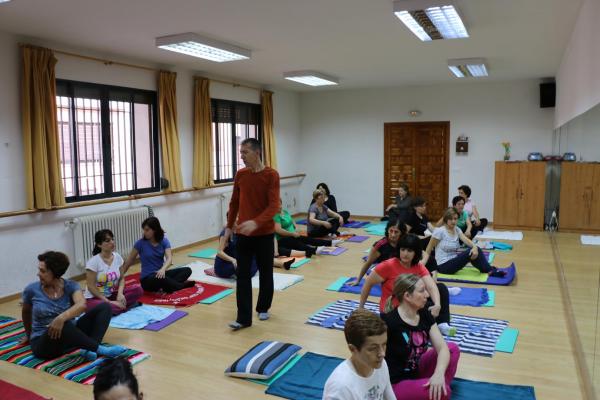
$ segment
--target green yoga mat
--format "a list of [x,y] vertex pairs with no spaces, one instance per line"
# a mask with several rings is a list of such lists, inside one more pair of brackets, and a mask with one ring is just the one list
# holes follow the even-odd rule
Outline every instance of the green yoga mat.
[[210,297],[200,301],[201,304],[212,304],[221,299],[233,293],[235,291],[232,289],[227,289]]
[[438,277],[439,277],[451,280],[462,280],[466,281],[473,282],[485,283],[489,276],[487,273],[482,273],[474,267],[465,267],[460,270],[454,274],[444,274],[438,273]]
[[201,258],[210,259],[215,259],[216,255],[218,251],[217,249],[209,248],[205,249],[203,249],[193,253],[188,254],[189,257]]
[[503,332],[498,340],[496,344],[496,351],[508,353],[513,353],[519,333],[518,329],[507,327]]
[[495,291],[491,290],[488,290],[488,298],[489,298],[488,302],[482,305],[484,307],[494,307],[495,305]]
[[289,360],[275,375],[268,379],[248,379],[249,381],[263,385],[269,386],[280,377],[290,370],[302,357],[302,355],[297,354]]
[[291,267],[293,269],[299,268],[301,266],[310,262],[310,260],[309,258],[305,258],[297,261],[292,264]]
[[330,285],[326,288],[326,290],[331,291],[339,291],[339,290],[349,278],[350,277],[341,277],[335,281]]

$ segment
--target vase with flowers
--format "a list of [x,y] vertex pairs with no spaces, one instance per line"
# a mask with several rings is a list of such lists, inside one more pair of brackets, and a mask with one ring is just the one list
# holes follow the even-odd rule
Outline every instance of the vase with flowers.
[[504,148],[504,161],[506,161],[510,160],[510,155],[511,143],[509,142],[503,142],[501,143]]

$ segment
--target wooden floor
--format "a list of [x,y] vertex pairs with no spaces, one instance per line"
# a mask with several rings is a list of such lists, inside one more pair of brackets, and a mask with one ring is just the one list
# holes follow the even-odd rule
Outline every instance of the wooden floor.
[[[348,353],[342,332],[310,326],[304,323],[309,315],[330,302],[340,298],[359,299],[353,295],[325,291],[325,287],[341,276],[351,276],[358,272],[363,251],[374,242],[374,237],[366,242],[344,244],[350,250],[339,256],[316,256],[313,261],[292,272],[305,276],[303,282],[275,295],[271,320],[263,322],[255,321],[252,328],[232,333],[225,324],[235,317],[235,295],[230,296],[212,305],[197,305],[186,310],[191,315],[160,332],[109,329],[105,340],[149,352],[153,358],[134,367],[146,399],[229,399],[234,398],[257,399],[271,397],[264,394],[265,387],[242,380],[224,377],[223,371],[243,352],[261,340],[283,340],[301,345],[303,350],[345,357]],[[462,354],[457,376],[470,379],[511,384],[534,385],[538,399],[582,400],[580,383],[570,342],[549,238],[544,232],[525,232],[524,241],[514,242],[514,250],[509,253],[497,253],[495,265],[504,267],[514,260],[518,268],[518,280],[511,287],[496,287],[496,308],[451,307],[454,313],[509,320],[511,326],[521,330],[514,354],[498,353],[491,358]],[[91,388],[26,368],[0,361],[0,376],[4,379],[55,399],[67,400],[92,399]],[[598,271],[592,285],[587,285],[588,273],[574,272],[573,279],[579,279],[583,299],[592,303],[597,297]],[[562,253],[576,254],[581,248],[570,235],[558,234]],[[0,314],[20,317],[17,300],[0,305]],[[175,263],[191,262],[185,252],[176,252]],[[589,322],[593,316],[582,315],[581,319]],[[215,242],[201,247],[217,247]],[[590,304],[587,311],[598,311]],[[590,292],[588,286],[596,288]]]

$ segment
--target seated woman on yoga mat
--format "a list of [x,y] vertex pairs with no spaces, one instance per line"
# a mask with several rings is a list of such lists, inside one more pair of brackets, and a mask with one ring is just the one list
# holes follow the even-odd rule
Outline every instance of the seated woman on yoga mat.
[[[236,250],[237,236],[235,233],[231,235],[228,242],[225,240],[225,230],[222,230],[219,236],[219,244],[218,251],[215,258],[214,267],[215,274],[219,277],[228,279],[235,278],[237,267]],[[278,248],[276,239],[274,239],[275,252],[274,250],[275,257],[279,256],[292,257],[301,257],[306,256],[304,252],[293,251],[285,248]],[[296,258],[286,261],[281,259],[275,258],[273,267],[279,268],[290,269]],[[255,275],[258,269],[255,258],[253,259],[251,267],[251,278]]]
[[[434,225],[430,223],[427,216],[425,213],[427,204],[425,199],[421,197],[413,197],[413,210],[409,215],[405,221],[407,229],[407,232],[412,233],[417,235],[421,241],[421,246],[424,250],[429,242],[431,236],[430,235],[435,229]],[[429,230],[429,235],[425,235],[427,230]]]
[[347,345],[351,353],[351,357],[338,365],[333,371],[325,383],[322,400],[362,400],[366,399],[389,400],[395,400],[389,377],[389,372],[385,359],[387,339],[387,327],[383,320],[375,314],[365,310],[354,310],[344,324],[344,333]]
[[411,210],[412,204],[412,198],[410,194],[408,185],[405,183],[401,183],[398,188],[398,194],[395,199],[395,202],[391,204],[387,207],[385,211],[389,216],[382,218],[382,220],[389,219],[399,219],[403,221],[407,218]]
[[374,243],[370,250],[366,260],[363,264],[359,273],[355,281],[348,284],[351,286],[358,286],[369,269],[374,265],[393,257],[398,257],[399,252],[398,243],[401,237],[406,234],[406,226],[402,221],[394,220],[389,220],[385,229],[385,237]]
[[[437,268],[440,273],[447,274],[454,274],[471,262],[473,266],[483,273],[487,273],[496,277],[501,277],[505,275],[504,271],[499,270],[495,267],[490,266],[482,251],[467,237],[463,233],[457,226],[458,216],[457,210],[453,207],[446,210],[442,219],[444,225],[435,229],[431,239],[425,251],[423,259],[427,261],[431,252],[435,247],[435,255],[438,266]],[[460,241],[470,248],[460,253]]]
[[135,305],[143,294],[143,290],[140,285],[135,285],[125,288],[124,280],[123,261],[122,257],[114,251],[115,247],[114,234],[108,229],[99,230],[95,235],[95,245],[92,252],[93,257],[88,260],[86,264],[86,279],[87,287],[84,293],[86,300],[86,310],[90,310],[100,303],[108,303],[111,307],[113,315],[117,315],[125,311]]
[[466,185],[462,185],[458,187],[458,194],[465,199],[465,204],[464,208],[467,212],[469,214],[469,218],[473,226],[471,231],[472,235],[471,237],[475,237],[478,232],[482,232],[488,224],[488,220],[485,218],[480,218],[479,213],[475,204],[470,197],[472,192],[470,187]]
[[36,357],[47,359],[55,358],[76,349],[82,349],[84,358],[94,359],[99,355],[107,357],[115,357],[127,350],[121,346],[105,346],[101,344],[111,318],[112,312],[110,305],[103,302],[88,311],[75,322],[74,319],[86,311],[86,303],[78,283],[73,281],[62,278],[70,263],[68,257],[60,252],[48,251],[38,256],[38,274],[39,281],[29,284],[24,290],[22,296],[22,316],[25,336],[22,340],[23,345],[29,341],[33,353]]
[[380,302],[380,309],[383,313],[387,301],[392,295],[394,284],[398,276],[406,274],[416,274],[421,277],[430,296],[427,307],[436,320],[443,333],[447,335],[455,335],[456,329],[450,326],[449,295],[447,287],[442,283],[436,283],[425,266],[419,262],[422,256],[419,238],[413,234],[405,234],[398,243],[399,251],[399,258],[391,258],[377,265],[368,276],[361,291],[360,303],[359,307],[363,308],[373,286],[381,283],[382,291]]
[[318,189],[313,192],[313,199],[315,202],[311,204],[308,211],[307,228],[307,233],[309,237],[318,237],[330,235],[339,235],[338,228],[344,224],[343,218],[336,212],[331,210],[324,204],[325,192],[319,189]]
[[330,240],[320,239],[304,236],[297,232],[295,222],[287,210],[283,209],[280,201],[279,213],[275,215],[274,219],[275,223],[275,237],[280,250],[278,255],[290,256],[282,253],[282,249],[289,249],[298,251],[304,253],[300,255],[291,255],[295,257],[305,256],[310,258],[315,254],[320,254],[321,247],[329,247],[338,245],[343,240]]
[[[325,195],[324,200],[324,204],[331,210],[337,213],[342,216],[344,223],[347,223],[350,217],[350,211],[338,211],[337,205],[335,197],[331,194],[327,184],[323,183],[319,183],[316,188],[324,191]],[[311,204],[316,203],[314,198],[311,200]]]
[[[463,232],[466,237],[472,238],[472,225],[467,212],[464,208],[464,198],[460,196],[455,196],[452,200],[452,205],[456,210],[459,217],[458,218],[456,226]],[[442,223],[443,226],[443,220]]]
[[165,233],[156,217],[150,217],[142,222],[143,237],[136,242],[123,267],[125,272],[135,261],[138,254],[141,262],[141,269],[140,280],[142,288],[147,291],[156,292],[162,290],[167,293],[171,293],[184,288],[194,287],[195,283],[194,281],[187,280],[192,272],[189,267],[185,267],[168,270],[172,263],[172,253],[170,241],[165,237]]
[[[450,385],[456,373],[461,349],[454,343],[446,343],[433,317],[427,308],[429,294],[423,278],[413,274],[403,274],[398,277],[394,283],[392,294],[386,304],[385,313],[381,315],[387,326],[387,333],[388,339],[385,359],[389,369],[391,384],[397,400],[445,400],[451,398],[451,392]],[[430,342],[433,347],[428,349]]]
[[133,373],[131,364],[127,359],[121,358],[105,360],[99,367],[93,386],[94,400],[143,400],[143,393],[140,392],[137,379]]

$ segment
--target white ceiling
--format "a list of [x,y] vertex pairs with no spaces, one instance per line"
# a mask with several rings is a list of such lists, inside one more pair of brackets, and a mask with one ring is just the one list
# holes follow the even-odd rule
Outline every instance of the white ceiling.
[[[339,88],[361,88],[440,83],[456,81],[447,69],[446,60],[450,58],[482,57],[487,58],[490,76],[483,81],[511,80],[554,76],[571,33],[582,0],[455,0],[471,38],[424,43],[420,41],[394,16],[392,0],[103,0],[13,0],[0,6],[0,30],[56,43],[96,54],[128,57],[155,64],[175,65],[224,77],[295,90],[316,90],[282,79],[282,73],[286,71],[311,69],[341,78]],[[155,48],[155,37],[192,31],[253,50],[251,60],[226,63],[213,63]]]

